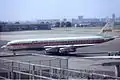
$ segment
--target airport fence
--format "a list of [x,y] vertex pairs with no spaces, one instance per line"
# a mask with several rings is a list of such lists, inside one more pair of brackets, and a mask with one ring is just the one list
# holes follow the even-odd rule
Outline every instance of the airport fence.
[[[62,59],[55,60],[57,59],[53,60],[44,61],[37,61],[40,62],[39,64],[31,62],[23,62],[11,60],[4,59],[0,59],[0,72],[1,78],[14,79],[41,79],[46,80],[61,79],[107,79],[105,78],[114,79],[120,79],[120,78],[112,76],[100,74],[94,73],[90,73],[82,71],[77,71],[68,69],[68,66],[67,68],[68,64],[66,67],[63,67],[64,64],[67,64],[67,60],[61,60]],[[55,62],[52,63],[52,61],[58,61],[56,62],[57,64],[59,60],[59,66],[56,66],[56,64],[52,64]],[[2,71],[2,76],[1,74]],[[64,62],[66,61],[66,63]]]

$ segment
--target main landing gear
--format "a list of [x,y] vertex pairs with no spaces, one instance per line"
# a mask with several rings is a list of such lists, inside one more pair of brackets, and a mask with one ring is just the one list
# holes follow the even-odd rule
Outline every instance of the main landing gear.
[[16,55],[15,51],[11,51],[13,52],[13,56],[17,56]]

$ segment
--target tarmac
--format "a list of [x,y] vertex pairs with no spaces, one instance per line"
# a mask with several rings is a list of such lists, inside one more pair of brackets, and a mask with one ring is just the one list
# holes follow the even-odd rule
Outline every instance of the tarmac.
[[[93,56],[98,55],[100,56],[105,55],[109,55],[107,54],[94,54],[95,53],[101,52],[105,52],[120,51],[120,39],[118,39],[120,38],[116,39],[112,41],[104,43],[89,47],[81,48],[77,49],[77,52],[72,53],[69,55],[65,55],[61,56],[57,55],[43,55],[43,52],[41,51],[27,51],[17,52],[18,55],[21,55],[26,54],[26,56],[9,56],[9,57],[5,55],[12,55],[12,52],[7,52],[6,50],[6,52],[1,49],[0,50],[0,56],[4,56],[5,57],[0,57],[0,58],[4,58],[10,60],[26,61],[49,60],[57,58],[61,58],[68,59],[68,69],[81,70],[91,70],[97,72],[97,70],[100,74],[100,71],[103,71],[111,73],[108,75],[114,75],[115,67],[113,66],[106,66],[96,65],[98,64],[106,62],[119,62],[120,60],[118,59],[114,60],[116,59],[104,59],[100,60],[84,59],[80,57],[83,56]],[[18,39],[28,38],[33,37],[31,38],[36,38],[47,35],[48,36],[53,37],[53,36],[57,36],[57,35],[61,36],[64,34],[59,34],[59,31],[67,32],[71,34],[73,35],[71,36],[79,36],[77,35],[81,32],[77,31],[76,30],[76,34],[75,31],[72,31],[71,33],[71,29],[67,29],[63,31],[64,30],[59,29],[57,34],[52,34],[56,32],[53,31],[53,32],[49,30],[48,34],[47,32],[46,34],[47,30],[43,31],[35,31],[37,32],[33,31],[15,32],[10,32],[2,33],[1,41],[0,42],[0,46],[1,46],[7,43],[8,41]],[[36,54],[36,56],[29,55],[32,53],[32,54]],[[51,33],[51,36],[50,35],[49,33]],[[68,35],[67,33],[66,36]],[[97,29],[96,31],[98,31]],[[94,53],[92,54],[90,53]],[[33,35],[30,35],[31,34]]]

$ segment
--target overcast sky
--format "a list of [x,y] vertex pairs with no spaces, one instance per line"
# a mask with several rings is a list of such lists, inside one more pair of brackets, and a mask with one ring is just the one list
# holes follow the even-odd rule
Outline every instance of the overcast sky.
[[54,19],[73,18],[77,18],[77,16],[82,15],[87,18],[105,17],[108,16],[110,17],[113,14],[111,13],[115,13],[117,15],[115,16],[120,16],[120,0],[0,0],[0,20],[3,21],[7,21],[23,20],[21,21],[30,20],[47,19]]

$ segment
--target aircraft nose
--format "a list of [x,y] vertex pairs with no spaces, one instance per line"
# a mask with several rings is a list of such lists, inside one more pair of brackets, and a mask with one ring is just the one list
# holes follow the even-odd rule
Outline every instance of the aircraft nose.
[[4,45],[0,48],[4,48],[3,49],[7,47],[8,46]]

